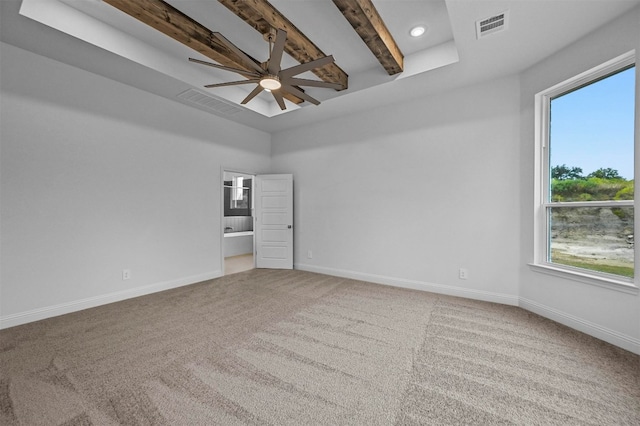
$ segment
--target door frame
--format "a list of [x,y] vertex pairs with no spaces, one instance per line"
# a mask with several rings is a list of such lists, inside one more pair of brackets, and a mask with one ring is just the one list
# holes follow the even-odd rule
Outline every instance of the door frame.
[[255,213],[254,194],[255,176],[259,173],[243,171],[241,168],[230,168],[221,166],[220,179],[220,183],[219,187],[220,191],[220,219],[219,223],[220,237],[220,254],[221,276],[225,276],[224,233],[224,177],[225,173],[234,173],[252,176],[252,189],[251,193],[252,201],[251,216],[254,222],[254,232],[252,240],[253,252],[253,265],[255,269],[256,263],[255,224]]

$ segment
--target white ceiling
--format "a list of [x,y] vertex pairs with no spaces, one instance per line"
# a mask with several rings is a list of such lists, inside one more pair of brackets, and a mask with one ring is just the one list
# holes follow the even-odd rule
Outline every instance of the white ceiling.
[[[272,4],[286,16],[326,54],[334,55],[336,62],[349,76],[349,90],[338,92],[328,89],[309,88],[308,93],[323,102],[320,106],[287,104],[287,112],[282,114],[268,94],[261,95],[246,106],[237,105],[250,89],[244,86],[215,89],[201,88],[205,84],[239,79],[237,75],[187,62],[189,56],[208,60],[179,43],[99,0],[2,0],[0,4],[1,24],[0,37],[2,41],[177,101],[180,94],[190,90],[212,95],[226,111],[213,113],[262,130],[273,132],[406,100],[500,76],[518,73],[640,4],[640,0],[530,0],[508,1],[468,0],[374,0],[375,5],[405,56],[405,72],[389,77],[331,0],[271,0]],[[167,0],[170,4],[207,27],[222,34],[256,59],[266,60],[269,47],[261,35],[215,0]],[[476,40],[475,21],[508,10],[510,19],[507,30]],[[407,33],[416,24],[427,25],[427,34],[413,40]],[[295,65],[293,59],[286,57],[283,66]],[[304,77],[314,78],[310,73]]]

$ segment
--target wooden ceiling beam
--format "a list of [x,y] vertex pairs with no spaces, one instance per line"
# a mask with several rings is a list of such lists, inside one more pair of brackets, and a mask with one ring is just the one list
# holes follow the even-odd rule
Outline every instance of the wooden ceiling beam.
[[[306,63],[327,56],[303,33],[290,21],[266,0],[217,0],[255,29],[264,35],[269,34],[272,29],[281,29],[287,32],[287,39],[285,45],[285,51],[297,61],[301,63]],[[340,84],[343,90],[348,87],[348,76],[335,62],[311,71],[322,80],[326,82]]]
[[162,0],[103,0],[103,1],[187,46],[222,65],[249,71],[248,67],[228,49],[217,42],[212,31],[192,19]]
[[[217,40],[213,32],[196,21],[162,0],[103,0],[103,1],[142,22],[224,66],[251,71],[238,56]],[[302,103],[303,100],[288,93],[285,97],[296,104]],[[247,55],[258,64],[261,63]]]
[[390,76],[403,72],[403,59],[403,55],[372,2],[372,0],[332,0],[335,4]]

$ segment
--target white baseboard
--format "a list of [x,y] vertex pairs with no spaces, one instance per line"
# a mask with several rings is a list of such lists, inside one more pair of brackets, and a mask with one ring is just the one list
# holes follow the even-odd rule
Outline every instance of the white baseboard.
[[519,305],[519,296],[485,291],[438,284],[400,278],[390,277],[339,269],[322,267],[305,264],[295,264],[295,269],[335,276],[365,281],[379,284],[424,291],[491,302],[515,306]]
[[107,304],[145,295],[213,279],[222,276],[222,271],[218,270],[209,273],[196,275],[169,281],[161,282],[149,285],[78,300],[9,315],[5,316],[0,316],[0,329],[3,329],[44,319],[74,312]]
[[640,340],[577,317],[528,299],[520,297],[520,302],[519,306],[527,310],[589,335],[617,346],[634,353],[640,355]]

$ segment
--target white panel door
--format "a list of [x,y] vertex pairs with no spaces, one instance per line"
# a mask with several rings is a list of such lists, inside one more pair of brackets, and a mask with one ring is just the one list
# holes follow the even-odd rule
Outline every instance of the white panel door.
[[285,269],[293,269],[293,178],[291,174],[279,174],[275,175],[257,175],[255,181],[255,218],[256,264],[256,268]]

